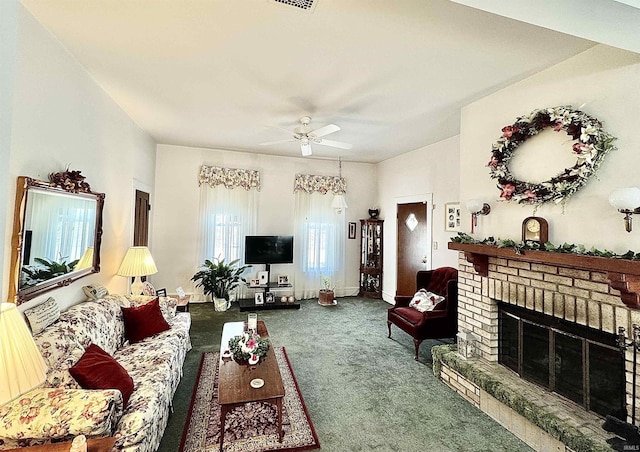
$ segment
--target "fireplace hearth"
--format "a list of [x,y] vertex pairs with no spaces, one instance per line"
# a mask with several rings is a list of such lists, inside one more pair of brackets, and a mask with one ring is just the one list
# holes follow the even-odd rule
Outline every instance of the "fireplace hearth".
[[522,378],[537,384],[566,398],[604,417],[609,415],[624,421],[627,417],[624,400],[625,386],[624,355],[616,342],[617,335],[590,328],[504,303],[499,303],[499,363],[511,369]]
[[[512,249],[480,244],[449,243],[449,249],[460,251],[458,270],[458,330],[476,335],[476,361],[470,365],[482,367],[503,379],[508,375],[510,384],[514,385],[512,394],[517,398],[522,391],[530,392],[532,386],[539,390],[544,400],[537,409],[554,411],[559,406],[562,412],[548,414],[558,421],[572,426],[574,436],[564,434],[562,429],[549,426],[537,415],[521,409],[525,404],[537,403],[533,398],[511,406],[506,399],[500,401],[549,434],[549,438],[563,442],[570,451],[575,445],[593,438],[596,443],[611,437],[602,427],[606,419],[619,419],[621,423],[634,429],[640,416],[640,396],[635,347],[624,347],[617,336],[620,331],[633,332],[634,325],[640,325],[640,262],[600,257],[527,250],[517,253]],[[512,427],[502,419],[499,408],[490,415],[529,443],[526,435],[520,436],[521,427]],[[464,384],[450,383],[452,387],[472,401]],[[483,394],[480,390],[478,406],[482,409]],[[626,444],[636,447],[640,451],[640,445],[632,441]]]

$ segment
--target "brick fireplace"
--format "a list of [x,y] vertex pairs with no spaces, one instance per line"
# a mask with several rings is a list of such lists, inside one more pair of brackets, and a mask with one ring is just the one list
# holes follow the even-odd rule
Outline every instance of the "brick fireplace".
[[[488,245],[450,243],[448,248],[459,251],[459,302],[458,327],[460,331],[472,333],[477,338],[476,351],[479,363],[496,364],[499,358],[499,305],[515,306],[522,310],[543,314],[548,318],[557,319],[563,323],[574,324],[578,328],[588,327],[606,333],[610,337],[617,334],[619,326],[624,328],[628,337],[632,332],[632,324],[640,324],[639,296],[640,286],[640,262],[535,251],[525,251],[517,255],[513,248],[499,248]],[[636,407],[636,421],[639,413],[640,401],[632,404],[633,384],[633,353],[630,347],[621,359],[625,367],[620,373],[626,381],[620,385],[627,414],[626,422],[631,422],[632,405]],[[569,412],[583,409],[559,398],[559,403],[569,406]],[[621,353],[612,348],[612,353]]]

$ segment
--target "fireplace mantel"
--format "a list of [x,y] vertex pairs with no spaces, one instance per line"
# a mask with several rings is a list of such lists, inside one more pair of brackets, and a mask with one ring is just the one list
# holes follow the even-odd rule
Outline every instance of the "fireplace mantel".
[[482,276],[488,276],[488,262],[490,257],[509,259],[541,264],[555,265],[568,268],[606,273],[611,287],[620,291],[622,300],[629,308],[640,309],[640,261],[633,261],[625,259],[618,259],[563,253],[529,250],[522,250],[518,255],[513,248],[501,248],[492,245],[476,244],[466,244],[454,242],[449,242],[448,249],[464,252],[466,260],[471,263],[478,274]]

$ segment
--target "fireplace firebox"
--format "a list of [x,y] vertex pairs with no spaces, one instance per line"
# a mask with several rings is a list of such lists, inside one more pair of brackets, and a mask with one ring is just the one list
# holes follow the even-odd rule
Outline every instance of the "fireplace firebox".
[[610,415],[622,420],[626,420],[624,355],[617,344],[615,335],[537,312],[504,303],[499,303],[499,363],[516,372],[520,377],[546,388],[584,407],[585,409],[604,416]]

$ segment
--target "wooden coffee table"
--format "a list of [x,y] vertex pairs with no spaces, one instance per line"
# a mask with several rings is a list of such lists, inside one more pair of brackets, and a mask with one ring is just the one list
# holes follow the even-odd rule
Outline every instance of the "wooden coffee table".
[[[284,387],[276,358],[271,344],[267,353],[256,365],[239,364],[230,359],[220,358],[219,369],[218,400],[221,407],[221,415],[220,450],[222,452],[225,429],[225,421],[228,411],[238,406],[252,402],[268,402],[276,405],[278,421],[277,425],[279,443],[283,440],[282,423],[282,400],[285,394]],[[257,321],[258,334],[262,337],[268,337],[268,332],[263,321]],[[260,388],[252,388],[250,382],[255,379],[262,379],[265,384]],[[223,328],[223,338],[227,335]]]

